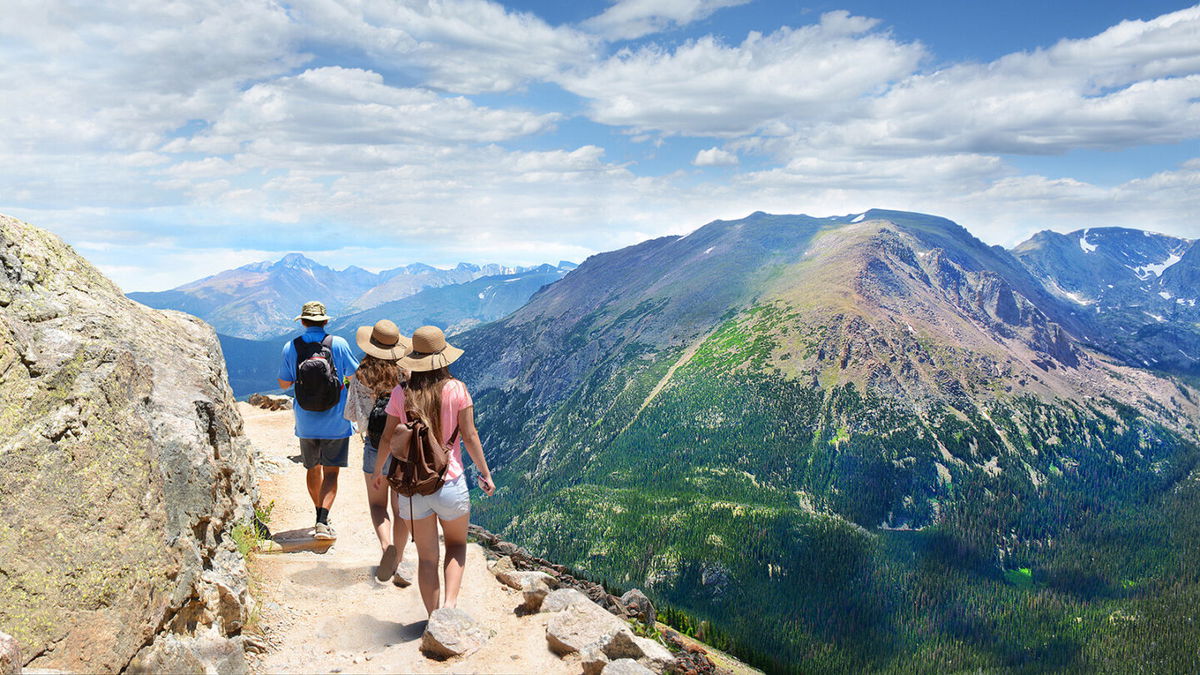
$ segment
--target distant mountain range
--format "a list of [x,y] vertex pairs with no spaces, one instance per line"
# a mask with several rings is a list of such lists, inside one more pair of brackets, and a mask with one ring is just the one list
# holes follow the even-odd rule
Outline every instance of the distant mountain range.
[[260,262],[222,272],[165,292],[139,292],[127,294],[133,299],[158,309],[174,309],[196,315],[215,326],[223,349],[232,389],[237,397],[274,389],[282,343],[300,332],[295,317],[305,301],[321,299],[333,318],[328,331],[353,342],[356,328],[386,318],[395,321],[406,335],[425,323],[437,325],[452,335],[477,324],[501,318],[525,304],[541,287],[557,281],[578,265],[567,261],[530,267],[461,264],[446,270],[419,263],[375,273],[353,266],[337,272],[295,252],[273,262]]
[[1111,227],[1090,229],[1061,234],[1044,230],[1014,249],[1013,253],[1043,282],[1048,290],[1076,305],[1076,311],[1092,327],[1086,336],[1092,345],[1133,365],[1195,377],[1200,376],[1200,249],[1194,241],[1131,229]]
[[[154,308],[179,310],[198,316],[211,324],[222,335],[252,340],[272,338],[295,328],[294,318],[305,301],[316,299],[323,301],[332,316],[361,311],[416,294],[426,289],[465,283],[485,276],[518,275],[534,268],[544,276],[542,268],[509,267],[493,264],[481,266],[462,262],[449,270],[418,263],[374,273],[355,266],[338,271],[322,265],[298,253],[291,253],[274,262],[260,262],[225,271],[167,291],[129,293],[129,297]],[[562,262],[556,269],[570,270],[574,263]]]

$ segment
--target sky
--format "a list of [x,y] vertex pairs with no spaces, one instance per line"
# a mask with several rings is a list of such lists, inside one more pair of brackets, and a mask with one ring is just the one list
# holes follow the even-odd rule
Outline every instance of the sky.
[[162,290],[232,267],[300,251],[331,267],[389,268],[414,262],[531,264],[571,260],[759,211],[825,216],[855,214],[877,206],[951,217],[988,243],[1012,247],[1038,230],[1122,226],[1200,238],[1200,5],[1164,1],[800,0],[161,0],[0,0],[0,211],[59,234],[127,291]]

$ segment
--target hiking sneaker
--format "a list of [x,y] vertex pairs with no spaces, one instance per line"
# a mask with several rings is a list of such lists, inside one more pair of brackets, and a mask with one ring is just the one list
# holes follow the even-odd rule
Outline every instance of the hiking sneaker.
[[317,523],[314,530],[313,538],[319,540],[335,540],[337,537],[336,533],[331,524],[325,523]]
[[377,580],[382,581],[387,581],[396,571],[399,556],[396,545],[388,545],[384,551],[380,560],[376,575]]
[[414,564],[409,561],[402,561],[398,566],[391,580],[395,586],[402,588],[410,586],[414,581],[416,574],[416,569]]

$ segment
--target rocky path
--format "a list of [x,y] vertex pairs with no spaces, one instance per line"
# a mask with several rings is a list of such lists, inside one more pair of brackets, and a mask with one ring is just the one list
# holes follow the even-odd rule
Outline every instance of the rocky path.
[[[263,673],[376,673],[511,672],[578,673],[582,669],[577,655],[560,659],[546,645],[546,613],[519,617],[515,611],[522,601],[521,594],[500,584],[487,569],[482,548],[471,543],[459,606],[493,634],[485,646],[468,657],[437,661],[422,655],[420,645],[427,618],[416,585],[403,589],[373,579],[380,552],[369,518],[361,463],[361,440],[351,441],[350,467],[343,469],[331,518],[340,538],[324,554],[310,551],[257,555],[251,565],[254,594],[262,604],[257,621],[268,650],[251,661],[252,670]],[[304,537],[313,525],[313,508],[306,491],[297,442],[292,433],[292,411],[267,411],[240,403],[247,435],[266,459],[260,482],[263,502],[276,502],[270,525],[274,532]],[[404,559],[416,561],[415,550],[409,542]]]

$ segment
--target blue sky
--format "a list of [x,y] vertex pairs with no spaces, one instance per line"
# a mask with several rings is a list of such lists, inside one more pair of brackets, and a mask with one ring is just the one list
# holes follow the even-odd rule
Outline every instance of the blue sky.
[[485,0],[216,0],[73,3],[63,0],[8,0],[0,37],[0,211],[57,232],[128,291],[165,289],[226,268],[299,250],[333,267],[387,268],[418,261],[444,265],[464,261],[523,264],[572,259],[758,211],[826,216],[882,207],[928,212],[953,218],[987,242],[1012,246],[1039,229],[1126,226],[1200,237],[1200,6],[1177,2],[1010,2],[698,0],[493,1]]

